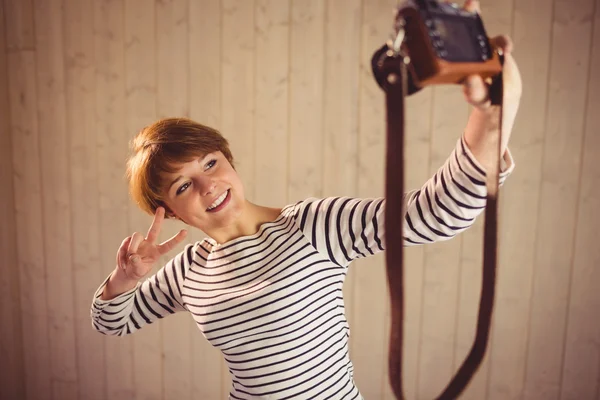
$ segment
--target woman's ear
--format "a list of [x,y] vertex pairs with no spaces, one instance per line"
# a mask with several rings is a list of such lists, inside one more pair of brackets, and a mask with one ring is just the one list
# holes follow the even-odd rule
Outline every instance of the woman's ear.
[[164,215],[165,219],[170,219],[177,218],[175,214],[174,214],[167,205],[162,202],[160,202],[160,206],[164,208],[165,209],[165,213]]
[[169,219],[178,219],[178,218],[174,213],[169,210],[166,210],[165,215],[166,218]]
[[184,222],[183,220],[174,213],[170,211],[169,210],[167,214],[165,214],[168,219],[173,219],[178,220],[182,222]]

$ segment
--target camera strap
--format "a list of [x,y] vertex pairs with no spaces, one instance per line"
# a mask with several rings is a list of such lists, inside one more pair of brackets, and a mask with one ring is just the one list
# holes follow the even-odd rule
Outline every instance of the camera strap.
[[[386,207],[385,214],[386,238],[386,269],[391,308],[391,323],[388,358],[390,383],[397,399],[404,399],[402,384],[404,297],[403,247],[402,229],[406,210],[402,209],[404,193],[404,154],[405,98],[407,94],[407,88],[412,92],[416,91],[414,87],[408,87],[406,66],[402,56],[383,56],[379,53],[377,68],[372,68],[377,81],[386,93],[387,146],[386,151],[385,185]],[[485,354],[488,342],[494,304],[497,258],[497,218],[500,160],[500,148],[502,124],[503,82],[501,73],[494,79],[489,87],[489,94],[492,105],[499,106],[499,129],[493,133],[498,150],[495,162],[496,168],[486,172],[487,201],[485,209],[482,285],[475,340],[467,356],[450,382],[438,398],[440,400],[456,399],[464,390],[480,366]],[[500,53],[500,61],[504,60]]]

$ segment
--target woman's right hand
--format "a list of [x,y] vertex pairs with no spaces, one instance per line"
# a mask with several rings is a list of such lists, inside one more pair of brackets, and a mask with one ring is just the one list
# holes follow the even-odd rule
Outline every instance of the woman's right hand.
[[157,244],[156,242],[160,232],[165,213],[164,208],[158,207],[155,213],[153,222],[145,237],[141,234],[137,232],[123,241],[117,253],[117,266],[119,270],[127,280],[136,282],[148,275],[160,257],[170,251],[184,239],[187,233],[187,230],[182,230],[174,236],[163,243]]

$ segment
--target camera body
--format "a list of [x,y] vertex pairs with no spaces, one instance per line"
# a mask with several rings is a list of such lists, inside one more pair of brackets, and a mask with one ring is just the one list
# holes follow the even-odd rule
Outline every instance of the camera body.
[[401,47],[402,53],[410,58],[408,66],[410,85],[419,88],[430,85],[460,83],[469,75],[478,74],[484,79],[493,77],[501,73],[502,67],[499,55],[491,46],[479,14],[466,11],[456,5],[432,0],[408,0],[398,8],[395,21],[396,34],[403,29],[404,37]]

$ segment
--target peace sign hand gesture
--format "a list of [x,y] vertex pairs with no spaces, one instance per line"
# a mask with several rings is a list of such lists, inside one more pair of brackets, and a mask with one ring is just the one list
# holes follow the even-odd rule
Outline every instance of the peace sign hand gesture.
[[187,230],[181,230],[174,236],[162,243],[158,244],[156,242],[160,232],[165,213],[164,208],[160,207],[156,210],[153,222],[145,237],[141,234],[137,232],[123,241],[117,253],[117,262],[118,270],[122,271],[127,280],[133,281],[137,282],[146,276],[153,269],[154,265],[161,256],[169,252],[185,238],[187,234]]

